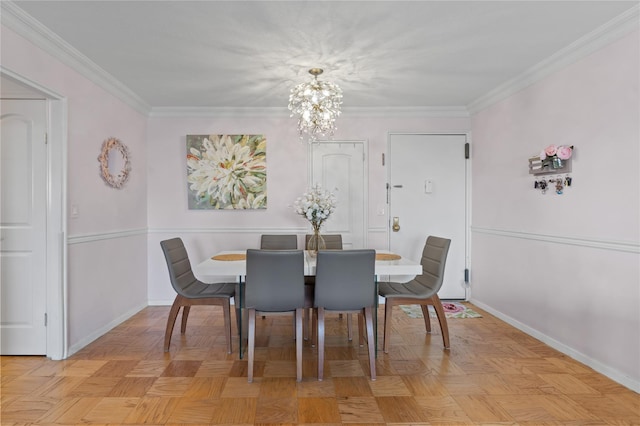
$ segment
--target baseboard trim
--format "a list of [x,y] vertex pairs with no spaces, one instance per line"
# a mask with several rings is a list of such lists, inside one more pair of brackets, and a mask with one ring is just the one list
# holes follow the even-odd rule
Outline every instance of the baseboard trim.
[[636,392],[640,393],[640,381],[635,380],[612,368],[592,358],[587,356],[560,342],[550,337],[487,305],[471,298],[470,303],[471,303],[512,326],[546,344],[570,357],[592,368],[602,374],[622,385]]
[[142,310],[147,307],[146,302],[135,307],[121,315],[104,326],[98,329],[78,342],[68,348],[67,354],[67,358],[80,350],[94,341]]

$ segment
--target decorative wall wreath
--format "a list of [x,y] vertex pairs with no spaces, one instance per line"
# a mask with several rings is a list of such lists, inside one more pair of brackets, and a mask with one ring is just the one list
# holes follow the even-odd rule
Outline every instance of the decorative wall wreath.
[[[121,188],[128,179],[131,166],[127,147],[116,138],[112,137],[107,139],[103,143],[101,153],[98,159],[100,163],[101,173],[102,177],[108,185],[114,188]],[[121,170],[114,176],[109,167],[109,157],[115,154],[119,154],[122,158],[123,164]]]

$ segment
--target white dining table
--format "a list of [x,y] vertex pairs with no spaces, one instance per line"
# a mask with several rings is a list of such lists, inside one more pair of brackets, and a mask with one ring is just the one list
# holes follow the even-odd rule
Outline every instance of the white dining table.
[[[246,276],[246,250],[237,250],[235,251],[222,251],[201,262],[194,267],[194,273],[202,282],[214,282],[222,277],[235,276],[239,285],[236,303],[236,312],[240,312],[239,307],[243,306],[244,277]],[[402,276],[408,279],[422,273],[422,265],[418,262],[404,258],[385,250],[376,250],[375,274],[376,278],[376,295],[377,293],[377,283],[381,276]],[[304,255],[304,274],[308,276],[316,276],[316,257],[305,250]],[[237,315],[239,338],[239,358],[243,359],[243,324],[242,315]],[[377,315],[375,315],[374,323],[377,330]],[[377,349],[377,332],[376,330],[376,345]],[[399,257],[388,260],[389,257]]]
[[[196,265],[194,271],[200,280],[205,282],[215,280],[222,276],[233,276],[243,278],[246,274],[246,260],[238,257],[246,254],[246,250],[240,250],[238,251],[222,251]],[[401,257],[400,259],[388,260],[382,260],[376,259],[375,266],[375,273],[377,277],[391,275],[399,275],[414,276],[422,273],[422,265],[418,262]],[[305,275],[314,276],[316,268],[316,257],[305,251]],[[376,255],[392,255],[393,253],[383,250],[376,250]],[[237,258],[237,260],[217,260],[213,258],[224,258],[222,257]]]

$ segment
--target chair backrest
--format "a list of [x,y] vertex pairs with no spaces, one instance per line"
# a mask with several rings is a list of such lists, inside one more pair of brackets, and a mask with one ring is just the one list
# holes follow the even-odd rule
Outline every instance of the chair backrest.
[[167,240],[161,241],[160,244],[163,251],[169,272],[171,284],[176,292],[183,296],[187,296],[188,288],[199,281],[193,274],[188,254],[181,238],[175,238]]
[[305,300],[304,285],[304,252],[300,250],[264,250],[248,249],[246,259],[247,265],[245,287],[245,307],[267,312],[281,312],[290,311],[304,307]]
[[421,262],[423,273],[417,276],[406,285],[409,290],[421,297],[429,297],[438,292],[443,284],[444,273],[446,261],[451,241],[452,240],[434,236],[429,236],[426,241],[422,254]]
[[[322,234],[322,237],[325,243],[325,248],[332,250],[343,250],[342,239],[342,234]],[[313,234],[305,234],[305,248],[307,248],[310,239]]]
[[337,250],[319,251],[317,255],[314,305],[329,310],[357,310],[369,306],[374,306],[377,296],[375,282],[375,250],[367,249],[359,249],[357,250]]
[[284,235],[261,235],[261,241],[260,248],[270,250],[297,250],[297,236],[294,234],[286,234]]

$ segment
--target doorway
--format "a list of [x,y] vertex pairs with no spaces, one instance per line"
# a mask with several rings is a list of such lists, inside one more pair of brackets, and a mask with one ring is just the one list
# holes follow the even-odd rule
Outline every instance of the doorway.
[[[447,258],[443,285],[438,294],[441,299],[467,299],[466,263],[468,250],[467,243],[468,216],[467,197],[468,180],[466,150],[467,138],[465,134],[409,134],[391,133],[389,137],[389,183],[388,187],[389,207],[389,246],[391,251],[413,260],[419,261],[427,236],[432,235],[451,239],[451,244]],[[394,280],[406,281],[412,277],[394,277]]]
[[343,249],[357,249],[366,247],[365,228],[366,220],[365,216],[366,196],[366,157],[364,141],[323,141],[310,144],[310,153],[311,171],[310,182],[321,185],[324,189],[334,191],[337,201],[336,210],[326,223],[322,232],[326,234],[342,234]]
[[0,206],[0,293],[1,297],[0,332],[0,354],[5,355],[46,355],[46,192],[47,182],[46,159],[46,106],[44,100],[13,100],[1,99],[0,104]]
[[[44,240],[44,252],[45,264],[32,271],[33,276],[43,277],[44,313],[41,312],[42,301],[38,301],[38,313],[33,316],[33,324],[45,324],[44,337],[40,335],[39,347],[35,352],[53,359],[63,359],[67,357],[66,296],[66,222],[65,217],[66,193],[65,189],[66,175],[66,130],[67,106],[64,98],[52,91],[13,72],[0,67],[0,82],[2,105],[0,113],[3,117],[3,140],[5,135],[4,118],[19,116],[25,114],[12,106],[17,98],[24,103],[40,103],[44,111],[44,132],[46,136],[44,159],[38,157],[45,177],[33,180],[35,193],[39,194],[40,200],[44,197],[41,213],[44,217],[44,229],[40,226],[37,239]],[[4,214],[8,204],[15,195],[5,191],[9,181],[13,182],[15,176],[6,175],[3,167],[3,181],[0,202]],[[12,264],[6,271],[2,262],[2,286],[8,285],[10,275],[13,279],[17,264]],[[0,220],[2,227],[2,239],[10,228],[12,233],[25,225],[8,224],[4,216]],[[26,349],[18,350],[7,350],[7,352],[24,354],[31,351]],[[1,354],[5,353],[4,328]],[[14,217],[20,212],[12,211],[7,218]],[[17,296],[24,301],[28,294],[23,293]],[[0,245],[4,255],[5,247],[2,241]]]

